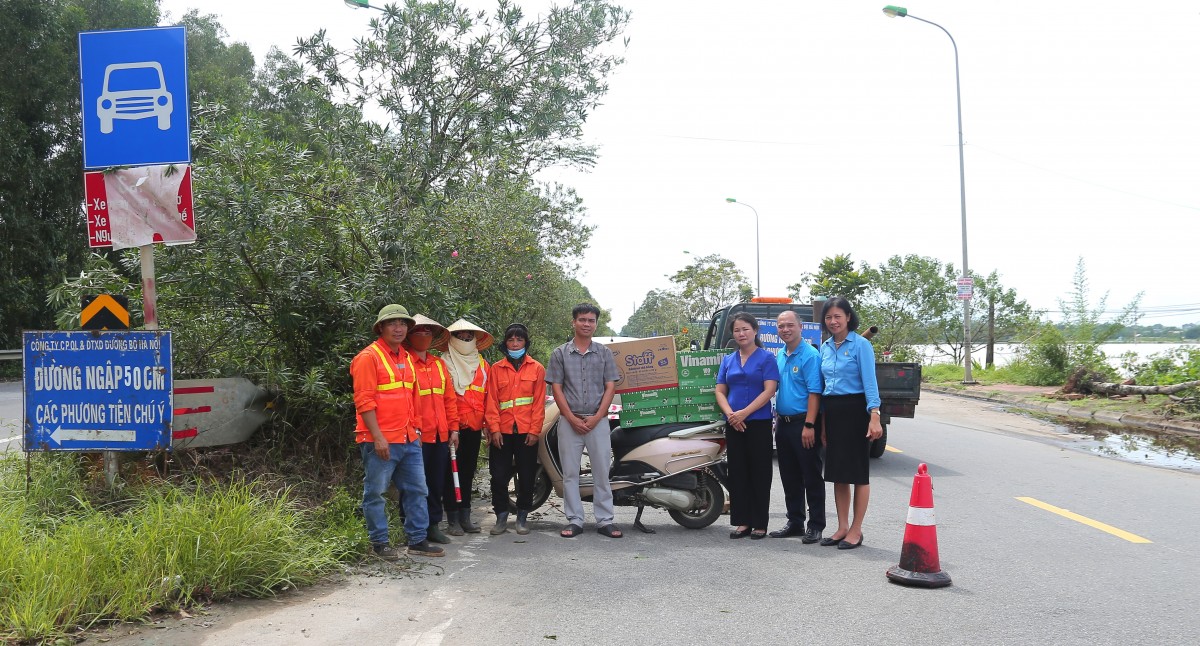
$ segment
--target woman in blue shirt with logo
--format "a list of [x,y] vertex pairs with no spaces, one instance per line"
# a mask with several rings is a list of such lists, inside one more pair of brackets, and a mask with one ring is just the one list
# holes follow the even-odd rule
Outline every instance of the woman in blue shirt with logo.
[[[821,401],[824,414],[824,437],[826,446],[825,481],[834,483],[834,496],[839,528],[831,536],[820,541],[823,546],[836,546],[840,549],[854,549],[863,543],[862,525],[869,499],[869,453],[871,442],[882,435],[879,407],[880,401],[875,371],[875,357],[871,343],[856,333],[858,318],[848,300],[842,297],[835,297],[825,302],[822,314],[823,327],[831,336],[821,344],[821,369],[825,387]],[[850,523],[851,485],[853,485],[853,521]]]
[[766,537],[773,469],[772,460],[772,414],[770,402],[776,391],[780,377],[775,356],[763,349],[758,336],[758,323],[754,316],[742,311],[732,318],[729,328],[738,350],[724,358],[718,372],[716,391],[717,402],[727,420],[726,437],[728,456],[731,523],[737,527],[729,534],[732,540],[749,536],[754,540]]

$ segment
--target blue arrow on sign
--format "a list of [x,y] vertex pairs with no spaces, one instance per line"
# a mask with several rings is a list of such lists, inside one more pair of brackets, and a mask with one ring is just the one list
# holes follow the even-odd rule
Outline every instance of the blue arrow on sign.
[[89,169],[123,166],[186,164],[191,162],[190,145],[185,27],[177,26],[79,33],[84,167]]

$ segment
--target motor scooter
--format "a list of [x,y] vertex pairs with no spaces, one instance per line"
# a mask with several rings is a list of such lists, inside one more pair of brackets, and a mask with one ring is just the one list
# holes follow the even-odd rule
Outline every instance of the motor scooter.
[[[715,522],[723,512],[728,471],[723,421],[717,422],[675,423],[628,429],[617,427],[611,431],[613,458],[609,477],[615,505],[638,507],[633,526],[645,533],[656,533],[640,521],[645,507],[665,509],[678,524],[691,529],[705,528]],[[551,401],[546,408],[546,419],[538,445],[539,469],[535,479],[535,508],[545,502],[551,487],[561,497],[563,492],[563,480],[557,440],[559,409]],[[592,501],[594,483],[590,469],[584,469],[580,477],[580,494],[584,501]]]

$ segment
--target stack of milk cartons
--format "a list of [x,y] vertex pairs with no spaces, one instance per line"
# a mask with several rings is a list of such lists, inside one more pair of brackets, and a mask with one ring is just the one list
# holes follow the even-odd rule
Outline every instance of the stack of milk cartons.
[[679,377],[677,412],[677,421],[684,422],[716,421],[724,418],[716,402],[715,392],[717,376],[722,360],[730,352],[726,350],[706,350],[706,351],[677,352],[677,373]]

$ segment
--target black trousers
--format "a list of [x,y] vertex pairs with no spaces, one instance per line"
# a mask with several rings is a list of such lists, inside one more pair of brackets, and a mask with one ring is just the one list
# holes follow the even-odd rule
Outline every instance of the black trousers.
[[775,439],[780,477],[782,483],[789,522],[802,529],[805,525],[807,501],[808,530],[822,531],[826,528],[825,507],[826,490],[822,472],[820,432],[814,429],[814,444],[812,448],[804,448],[802,441],[804,414],[793,417],[791,422],[785,422],[781,417],[777,425]]
[[527,434],[504,434],[501,449],[489,444],[489,466],[491,477],[492,505],[496,513],[507,513],[509,509],[508,484],[512,477],[514,460],[516,465],[517,481],[517,509],[521,511],[532,511],[533,489],[538,461],[538,448],[536,444],[531,446],[526,444]]
[[459,444],[456,450],[456,456],[462,500],[460,504],[456,499],[452,473],[447,472],[443,496],[443,505],[446,510],[470,509],[474,479],[477,472],[482,434],[481,430],[459,430]]
[[764,529],[768,527],[771,485],[773,478],[771,420],[747,420],[744,433],[727,426],[725,432],[729,470],[730,510],[731,524],[735,526],[747,525],[754,529]]
[[423,463],[428,491],[427,500],[430,526],[436,526],[443,518],[443,510],[438,485],[443,482],[450,468],[449,459],[449,442],[438,440],[430,443],[422,442]]

